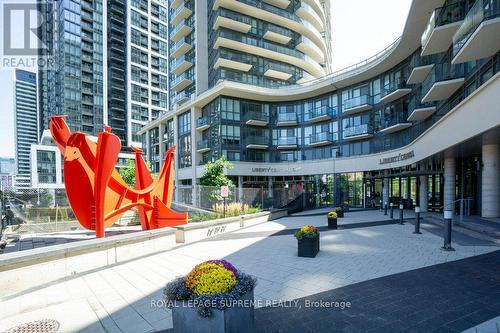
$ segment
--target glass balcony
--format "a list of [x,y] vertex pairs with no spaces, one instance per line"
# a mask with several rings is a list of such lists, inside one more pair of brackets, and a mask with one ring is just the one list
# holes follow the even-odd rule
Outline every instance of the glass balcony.
[[383,88],[380,95],[380,101],[384,103],[389,103],[398,99],[410,93],[411,89],[407,87],[405,78],[397,78],[399,79],[388,82]]
[[333,143],[333,137],[332,133],[328,132],[319,132],[321,133],[316,133],[311,135],[310,137],[310,141],[309,145],[312,146],[320,146],[329,145]]
[[261,135],[263,136],[253,136],[247,137],[245,141],[246,145],[246,148],[251,149],[267,149],[269,146],[269,136]]
[[318,122],[332,119],[333,116],[336,115],[336,108],[327,106],[322,106],[312,110],[308,113],[306,115],[305,120],[311,122]]
[[197,142],[197,152],[201,153],[204,152],[209,151],[210,149],[209,141],[207,140],[202,140]]
[[298,142],[297,137],[279,137],[278,139],[277,148],[280,149],[285,149],[296,148],[298,144]]
[[233,69],[244,72],[247,72],[254,66],[251,64],[246,63],[251,61],[246,55],[229,52],[218,52],[218,54],[214,66],[215,69],[221,67]]
[[448,98],[462,86],[464,82],[464,68],[463,64],[453,65],[449,63],[444,63],[440,64],[436,64],[422,84],[422,103],[444,100]]
[[193,29],[189,23],[188,24],[188,20],[183,20],[175,26],[170,33],[170,38],[175,42],[176,42],[181,38],[187,36]]
[[293,33],[289,30],[285,28],[271,24],[268,24],[266,28],[266,32],[263,36],[263,38],[279,43],[284,44],[288,44],[293,37]]
[[408,111],[399,111],[383,119],[382,120],[380,131],[382,133],[392,133],[397,132],[412,126],[412,124],[407,120],[408,116]]
[[422,52],[422,56],[443,52],[447,50],[451,44],[451,39],[453,35],[458,28],[465,15],[465,1],[457,1],[446,6],[435,9],[421,38]]
[[353,140],[357,140],[362,139],[369,138],[373,136],[373,129],[371,125],[367,124],[362,124],[360,125],[353,126],[345,128],[344,127],[343,134],[343,138],[348,141]]
[[246,112],[244,116],[245,123],[248,125],[259,126],[266,126],[269,122],[269,116],[261,112]]
[[277,126],[292,126],[297,125],[298,122],[297,119],[298,118],[296,113],[293,113],[289,112],[287,113],[279,113],[277,119]]
[[188,8],[183,4],[173,10],[170,11],[170,21],[171,25],[176,26],[181,20],[186,19],[192,14],[192,10]]
[[500,49],[500,20],[495,18],[500,17],[500,0],[477,0],[467,14],[463,22],[453,37],[453,50],[454,58],[452,63],[456,64],[488,57],[494,55]]
[[186,91],[180,91],[172,98],[172,102],[180,105],[181,104],[185,101],[189,99],[189,95],[187,95]]
[[348,114],[346,115],[354,114],[372,109],[373,106],[372,97],[368,95],[360,95],[362,96],[355,97],[344,101],[343,106],[343,114]]
[[290,0],[263,0],[263,1],[280,8],[285,9],[290,5]]
[[170,62],[170,66],[171,70],[174,75],[179,75],[187,70],[193,66],[193,58],[194,57],[190,56],[183,55],[178,58]]
[[423,103],[421,102],[422,98],[421,99],[421,94],[417,94],[410,99],[409,108],[409,112],[410,114],[407,120],[410,121],[421,121],[426,119],[434,114],[437,110],[435,102]]
[[184,89],[193,83],[193,79],[192,75],[187,75],[189,74],[185,72],[178,76],[173,80],[171,85],[171,89],[177,92],[182,90]]
[[196,130],[201,131],[202,131],[209,128],[210,126],[210,118],[207,116],[205,116],[198,119],[197,120],[197,125]]
[[181,56],[185,54],[190,50],[192,49],[192,45],[190,43],[186,38],[182,38],[174,44],[171,50],[171,57],[175,58],[179,58]]
[[287,65],[269,62],[264,66],[264,76],[270,77],[286,81],[293,77],[295,73],[295,71]]

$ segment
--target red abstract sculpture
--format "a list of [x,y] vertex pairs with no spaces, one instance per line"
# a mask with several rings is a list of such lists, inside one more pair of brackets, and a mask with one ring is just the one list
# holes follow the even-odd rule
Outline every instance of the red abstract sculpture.
[[130,188],[116,171],[115,167],[121,147],[121,142],[118,136],[111,133],[111,127],[104,125],[104,132],[99,133],[96,144],[87,134],[79,132],[72,133],[65,121],[63,116],[52,116],[50,123],[50,130],[56,144],[64,157],[64,180],[68,199],[76,217],[81,225],[87,229],[96,230],[96,238],[105,237],[104,229],[114,224],[127,210],[138,206],[140,222],[143,230],[186,224],[188,218],[187,213],[179,213],[170,209],[173,196],[174,169],[173,160],[175,147],[170,148],[166,153],[165,161],[157,179],[153,181],[139,148],[132,147],[135,153],[136,185],[135,189]]

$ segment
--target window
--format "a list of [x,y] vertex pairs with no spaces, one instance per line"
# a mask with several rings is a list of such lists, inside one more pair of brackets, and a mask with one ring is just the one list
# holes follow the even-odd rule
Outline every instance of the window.
[[222,119],[233,120],[240,120],[240,101],[226,98],[221,98],[221,115]]
[[240,127],[238,126],[225,125],[221,125],[221,131],[222,143],[225,144],[239,144],[240,142]]

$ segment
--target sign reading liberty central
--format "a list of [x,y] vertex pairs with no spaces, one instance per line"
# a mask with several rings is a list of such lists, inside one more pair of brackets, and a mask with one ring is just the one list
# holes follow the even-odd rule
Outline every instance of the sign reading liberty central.
[[302,168],[300,167],[287,167],[283,168],[269,167],[254,167],[253,169],[252,167],[252,172],[261,173],[274,173],[293,172],[298,171]]
[[386,164],[393,163],[409,159],[414,157],[414,152],[413,150],[409,152],[404,154],[401,153],[397,155],[390,157],[380,159],[379,164]]

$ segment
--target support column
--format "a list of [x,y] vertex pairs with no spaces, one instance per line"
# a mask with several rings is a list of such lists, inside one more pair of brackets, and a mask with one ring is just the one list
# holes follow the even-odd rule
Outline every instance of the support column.
[[268,179],[268,197],[271,198],[273,197],[272,188],[273,188],[272,183],[273,185],[272,176],[269,176]]
[[428,176],[426,175],[423,175],[419,176],[419,201],[418,205],[420,209],[420,213],[421,211],[423,213],[428,211]]
[[494,138],[490,138],[485,135],[482,148],[482,175],[481,198],[482,202],[481,207],[481,217],[489,217],[493,218],[500,217],[500,144]]
[[385,172],[385,176],[383,179],[383,188],[382,203],[382,207],[383,209],[385,204],[389,205],[390,204],[389,195],[389,182],[390,178],[388,177],[389,173],[387,169]]
[[445,152],[444,165],[444,184],[443,188],[444,208],[445,211],[452,211],[454,214],[454,209],[456,178],[456,165],[455,158],[453,150],[448,150]]
[[[180,199],[179,184],[178,172],[179,174],[179,152],[177,149],[174,156],[174,165],[175,169],[174,176],[174,201],[179,201]],[[174,146],[179,147],[178,142],[179,144],[178,135],[178,117],[176,114],[173,119],[174,139]]]
[[243,194],[243,178],[242,176],[238,176],[238,201],[241,202],[242,202]]

